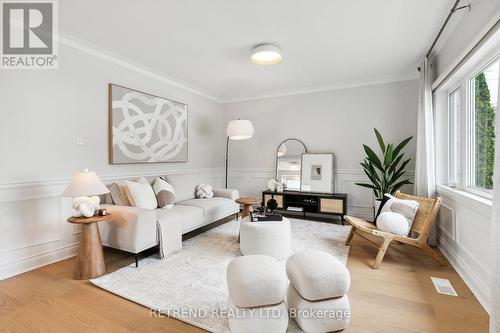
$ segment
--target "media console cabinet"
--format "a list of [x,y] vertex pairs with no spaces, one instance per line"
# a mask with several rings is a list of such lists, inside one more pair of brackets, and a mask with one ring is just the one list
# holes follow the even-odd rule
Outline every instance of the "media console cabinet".
[[320,193],[300,191],[284,191],[280,192],[267,190],[262,192],[262,202],[264,206],[269,199],[273,198],[277,201],[279,213],[294,212],[302,213],[304,218],[306,217],[306,213],[312,213],[326,217],[333,216],[339,216],[341,219],[342,225],[344,225],[344,217],[347,213],[347,194],[339,193]]

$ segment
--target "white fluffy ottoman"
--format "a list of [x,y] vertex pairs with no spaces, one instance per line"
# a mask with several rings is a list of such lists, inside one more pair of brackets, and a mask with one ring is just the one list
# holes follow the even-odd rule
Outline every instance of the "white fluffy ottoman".
[[290,310],[290,314],[305,332],[327,332],[339,330],[346,328],[350,319],[350,305],[346,294],[350,287],[350,275],[344,264],[331,255],[321,251],[307,251],[293,255],[287,260],[286,269],[290,284],[287,295],[287,304]]
[[286,307],[283,302],[285,297],[287,286],[287,281],[285,273],[283,269],[277,260],[269,256],[263,255],[251,255],[247,256],[239,257],[230,262],[227,269],[227,282],[229,294],[228,307],[232,314],[228,318],[229,324],[232,332],[236,333],[257,332],[286,332],[288,324],[288,315]]
[[246,217],[240,221],[240,250],[243,255],[249,255],[262,254],[271,256],[277,259],[283,259],[289,257],[292,253],[291,229],[289,220],[285,217],[280,221],[258,222],[251,222],[249,218]]

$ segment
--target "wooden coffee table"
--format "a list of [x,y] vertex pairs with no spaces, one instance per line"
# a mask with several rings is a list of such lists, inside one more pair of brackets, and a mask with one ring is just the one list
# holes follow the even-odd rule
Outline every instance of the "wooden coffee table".
[[89,218],[85,217],[71,217],[67,220],[69,223],[78,224],[82,226],[79,247],[79,251],[77,255],[75,265],[73,277],[78,280],[91,279],[103,275],[105,271],[105,263],[103,255],[103,250],[99,231],[97,222],[107,220],[112,216],[109,213],[104,216],[94,216]]
[[243,207],[242,218],[250,215],[250,211],[251,213],[253,210],[252,204],[253,205],[260,203],[260,200],[255,198],[239,198],[235,200],[235,202],[243,205]]

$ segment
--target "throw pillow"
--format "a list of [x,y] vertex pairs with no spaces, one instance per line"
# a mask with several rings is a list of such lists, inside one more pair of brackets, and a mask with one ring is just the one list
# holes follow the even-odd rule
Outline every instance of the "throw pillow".
[[112,184],[109,188],[111,197],[112,197],[113,202],[115,205],[124,206],[130,206],[130,201],[128,200],[127,191],[127,187],[124,181],[120,182],[116,182]]
[[203,198],[210,198],[214,196],[213,190],[211,186],[207,184],[201,184],[197,186],[196,195],[196,197],[200,199]]
[[377,228],[382,231],[402,236],[407,236],[410,230],[407,220],[402,214],[391,212],[384,212],[380,214],[377,220]]
[[157,177],[153,185],[153,189],[156,196],[159,208],[163,208],[170,209],[174,206],[175,200],[175,191],[171,184],[162,178]]
[[125,181],[127,185],[128,193],[128,198],[132,206],[140,208],[152,209],[156,209],[158,206],[157,200],[153,189],[147,180],[142,176],[137,182],[133,181]]
[[[379,214],[386,212],[391,212],[398,213],[402,215],[406,218],[408,225],[409,229],[411,229],[412,225],[418,209],[419,203],[414,200],[409,200],[399,199],[389,194],[385,194],[384,196],[388,196],[389,198],[382,207]],[[378,226],[378,217],[377,219],[377,228]]]

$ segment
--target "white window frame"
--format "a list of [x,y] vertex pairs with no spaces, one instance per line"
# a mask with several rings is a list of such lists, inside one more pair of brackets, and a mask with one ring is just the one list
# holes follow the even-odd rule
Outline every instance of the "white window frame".
[[[500,60],[500,51],[496,50],[475,66],[466,75],[462,77],[446,91],[447,121],[448,138],[447,139],[447,155],[448,159],[446,172],[448,185],[455,188],[486,198],[491,199],[493,191],[473,186],[474,182],[474,147],[475,128],[474,117],[474,91],[472,85],[476,76],[493,63]],[[458,111],[459,123],[458,134],[459,132],[458,150],[461,154],[458,157],[458,173],[459,183],[456,183],[450,175],[450,162],[449,158],[451,154],[451,144],[449,136],[450,126],[450,118],[449,114],[450,108],[450,95],[458,89],[460,90],[460,108]],[[500,116],[499,112],[496,116]]]

